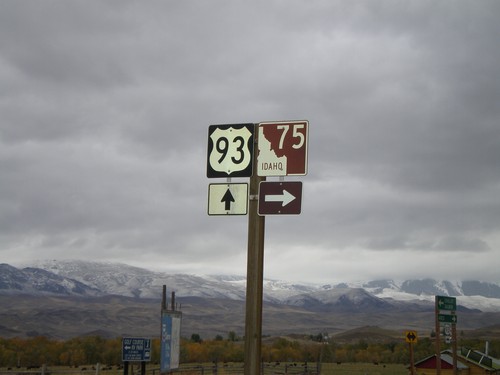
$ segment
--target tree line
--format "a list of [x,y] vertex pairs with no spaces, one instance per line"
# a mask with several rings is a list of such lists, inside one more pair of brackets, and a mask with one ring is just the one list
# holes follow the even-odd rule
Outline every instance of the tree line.
[[[78,337],[63,341],[41,337],[0,339],[0,367],[30,367],[45,364],[53,366],[69,366],[74,367],[99,363],[107,365],[120,365],[122,361],[122,338],[107,339],[97,336]],[[323,340],[321,335],[311,335],[300,339],[280,337],[264,339],[262,346],[262,362],[338,362],[366,362],[404,364],[409,363],[409,346],[403,339],[391,342],[382,342],[378,343],[361,340],[355,343],[341,344],[331,340]],[[180,356],[181,363],[234,362],[244,362],[244,342],[231,331],[226,338],[218,335],[213,339],[204,340],[197,334],[181,339]],[[422,338],[414,346],[414,355],[417,360],[435,354],[435,343],[429,338]],[[153,363],[158,362],[160,357],[160,339],[153,339],[151,355]],[[484,348],[484,341],[476,340],[463,340],[459,345],[480,350]],[[489,347],[490,355],[497,358],[500,354],[500,340],[491,340]]]

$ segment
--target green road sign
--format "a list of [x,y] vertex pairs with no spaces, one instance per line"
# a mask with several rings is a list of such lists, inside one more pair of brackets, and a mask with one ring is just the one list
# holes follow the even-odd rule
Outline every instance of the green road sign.
[[440,322],[456,324],[457,322],[457,316],[455,315],[442,314],[438,314],[438,321]]
[[455,311],[456,309],[456,299],[455,297],[437,296],[436,297],[437,308],[440,310]]

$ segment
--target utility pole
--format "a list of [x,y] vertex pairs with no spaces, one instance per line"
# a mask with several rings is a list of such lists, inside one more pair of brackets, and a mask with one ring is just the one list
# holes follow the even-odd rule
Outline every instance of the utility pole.
[[259,185],[261,181],[265,181],[265,177],[257,176],[256,165],[257,167],[257,140],[258,136],[255,136],[254,143],[254,153],[253,174],[250,179],[249,196],[248,246],[247,267],[246,302],[245,331],[245,352],[244,375],[259,375],[260,371],[261,357],[262,316],[263,282],[264,247],[265,217],[258,215],[258,199]]
[[439,298],[438,296],[435,296],[435,331],[436,337],[435,335],[436,343],[436,375],[441,375],[441,358],[440,339],[440,323],[438,318],[439,312],[439,308],[438,304]]
[[[453,367],[454,375],[458,375],[458,359],[457,354],[458,356],[457,349],[458,351],[457,344],[457,336],[456,323],[452,323],[452,341],[453,361]],[[450,313],[454,316],[457,312],[453,311]]]

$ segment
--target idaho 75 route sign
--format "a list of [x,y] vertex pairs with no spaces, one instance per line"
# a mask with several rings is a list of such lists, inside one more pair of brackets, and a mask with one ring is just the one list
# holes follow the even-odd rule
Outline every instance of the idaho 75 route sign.
[[258,141],[257,176],[278,176],[301,175],[307,174],[307,155],[308,133],[308,121],[305,120],[301,121],[263,122],[258,124]]
[[208,135],[207,175],[208,178],[221,177],[249,177],[252,175],[253,163],[253,149],[254,131],[255,125],[252,123],[248,124],[210,125]]

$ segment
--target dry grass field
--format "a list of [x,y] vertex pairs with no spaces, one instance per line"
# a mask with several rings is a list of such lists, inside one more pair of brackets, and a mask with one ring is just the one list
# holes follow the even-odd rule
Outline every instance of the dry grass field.
[[[139,299],[116,296],[110,296],[99,298],[75,298],[20,296],[0,295],[0,338],[44,336],[57,339],[68,339],[80,336],[96,335],[106,338],[113,338],[122,336],[159,337],[159,300]],[[429,334],[434,326],[434,310],[424,311],[404,311],[398,310],[375,313],[362,311],[353,313],[325,311],[314,311],[300,307],[277,304],[265,303],[263,310],[263,335],[275,336],[294,334],[315,334],[326,332],[340,342],[355,340],[356,335],[349,337],[341,333],[366,326],[368,322],[372,326],[377,326],[386,330],[370,337],[375,340],[379,334],[392,335],[389,331],[396,332],[398,336],[408,329],[417,330],[420,336]],[[226,299],[207,299],[190,297],[177,299],[182,305],[183,318],[182,323],[182,335],[189,338],[193,333],[198,334],[204,339],[214,338],[218,334],[226,336],[231,330],[243,336],[245,320],[244,301],[237,301]],[[475,312],[460,313],[459,329],[467,337],[475,337],[473,331],[481,329],[480,336],[484,339],[500,338],[500,331],[492,328],[495,324],[500,327],[500,312],[488,313]]]
[[322,364],[321,375],[352,375],[356,374],[361,375],[408,375],[408,369],[404,365],[398,364],[381,364],[377,365],[370,363],[343,363],[339,365],[332,363]]

